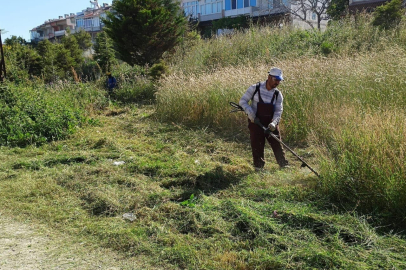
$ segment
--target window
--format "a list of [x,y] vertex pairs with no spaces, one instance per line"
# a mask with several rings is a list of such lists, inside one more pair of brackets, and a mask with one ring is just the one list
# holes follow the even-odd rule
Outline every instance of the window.
[[102,20],[102,19],[106,19],[107,18],[107,14],[106,13],[102,13],[100,16],[100,25],[103,26],[104,26],[104,24]]
[[99,17],[95,17],[93,21],[93,26],[97,27],[100,26],[100,18]]
[[273,8],[279,8],[281,5],[281,1],[279,0],[273,0]]
[[81,19],[77,19],[76,22],[76,26],[79,27],[83,27],[84,26],[82,17]]
[[312,20],[316,20],[316,13],[312,12],[312,17],[311,15],[312,19]]
[[214,0],[205,0],[203,5],[200,6],[201,11],[202,15],[207,15],[217,13],[221,13],[223,8],[222,5],[222,1]]
[[199,12],[199,8],[198,1],[191,1],[193,2],[189,2],[183,3],[183,7],[186,16],[191,16],[193,18],[197,18]]
[[273,0],[268,0],[268,9],[273,9]]
[[85,28],[89,28],[92,27],[92,18],[85,18],[84,21],[84,26]]
[[[241,9],[249,7],[255,7],[256,5],[256,0],[225,0],[225,10],[230,10]],[[269,0],[271,1],[273,0]]]

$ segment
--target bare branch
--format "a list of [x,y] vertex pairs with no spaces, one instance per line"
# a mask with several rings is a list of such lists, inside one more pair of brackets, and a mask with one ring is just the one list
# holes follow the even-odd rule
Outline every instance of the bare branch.
[[308,18],[308,14],[312,13],[316,14],[317,19],[317,28],[320,29],[320,24],[322,20],[326,20],[328,17],[326,13],[327,9],[331,2],[331,0],[290,0],[289,4],[285,6],[291,14],[309,25],[313,30],[314,26],[314,20],[311,20],[311,18]]

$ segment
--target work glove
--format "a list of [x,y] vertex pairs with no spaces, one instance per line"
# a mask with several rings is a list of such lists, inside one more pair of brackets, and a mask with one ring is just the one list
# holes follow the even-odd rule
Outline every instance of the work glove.
[[271,128],[268,128],[264,130],[265,135],[269,135],[273,132],[269,129]]
[[274,121],[275,122],[271,122],[268,126],[268,129],[272,132],[276,130],[277,123]]
[[256,124],[261,125],[261,122],[259,118],[257,117],[255,117],[254,122]]

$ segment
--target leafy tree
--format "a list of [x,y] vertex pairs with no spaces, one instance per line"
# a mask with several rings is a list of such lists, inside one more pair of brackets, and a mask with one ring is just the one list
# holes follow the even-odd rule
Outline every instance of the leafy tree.
[[7,76],[9,80],[18,83],[28,80],[33,76],[40,76],[42,68],[41,62],[41,58],[37,52],[28,45],[22,45],[18,42],[13,42],[12,45],[7,46],[4,51],[6,60],[8,63]]
[[92,38],[90,34],[83,29],[81,28],[79,31],[72,35],[76,38],[76,39],[80,49],[84,51],[85,51],[92,47]]
[[41,57],[42,67],[42,74],[46,82],[53,81],[56,77],[58,68],[56,64],[56,52],[54,49],[55,44],[52,44],[49,40],[45,39],[45,40],[39,42],[36,48],[36,49]]
[[94,58],[98,63],[104,72],[110,71],[111,70],[111,66],[117,63],[117,61],[115,57],[115,53],[116,53],[113,47],[113,41],[109,37],[106,32],[103,31],[98,34],[96,38],[96,42],[94,46]]
[[[76,65],[75,59],[76,58],[71,55],[71,51],[62,44],[56,44],[55,43],[54,48],[56,52],[55,59],[56,66],[58,67],[59,73],[59,77],[63,78],[64,77],[65,77],[67,72],[70,72],[72,68]],[[62,70],[65,73],[61,73]]]
[[383,29],[388,29],[397,26],[400,22],[405,11],[402,4],[402,0],[393,0],[389,2],[376,8],[374,12],[374,18],[372,24],[379,27]]
[[16,53],[17,58],[16,58],[19,63],[21,68],[26,70],[30,75],[36,76],[40,76],[41,74],[42,67],[41,58],[37,52],[33,49],[27,46],[24,46],[20,45],[19,47],[18,45],[17,55]]
[[5,44],[12,47],[18,44],[21,45],[25,45],[27,44],[26,40],[21,37],[14,36],[14,35],[9,38],[5,39]]
[[170,0],[117,0],[113,2],[112,12],[107,12],[107,19],[103,20],[105,24],[105,31],[113,41],[121,59],[131,65],[137,65],[154,64],[160,60],[164,52],[170,50],[181,41],[182,36],[187,26],[187,20],[178,2]]
[[[69,73],[72,72],[72,67],[75,67],[77,64],[74,57],[73,57],[69,48],[66,48],[64,44],[52,44],[49,40],[45,40],[38,43],[38,45],[36,49],[41,57],[42,67],[42,74],[45,81],[50,82],[54,81],[58,79],[66,78]],[[67,39],[64,40],[67,42]]]
[[344,16],[348,13],[349,1],[350,0],[331,0],[331,2],[327,9],[327,14],[334,20],[338,20]]
[[[64,36],[61,41],[61,43],[65,49],[66,49],[70,52],[70,56],[72,57],[74,61],[73,62],[69,61],[65,63],[71,63],[71,66],[67,67],[70,71],[71,67],[77,67],[81,65],[84,61],[83,52],[80,48],[77,40],[72,34],[71,36],[68,32],[68,35]],[[64,70],[66,69],[65,67]]]

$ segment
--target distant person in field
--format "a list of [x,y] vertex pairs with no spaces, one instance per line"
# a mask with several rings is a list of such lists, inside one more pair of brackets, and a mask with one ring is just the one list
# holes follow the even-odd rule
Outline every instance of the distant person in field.
[[266,138],[272,149],[277,162],[281,168],[288,166],[288,161],[286,160],[284,151],[281,143],[271,136],[266,134],[262,128],[254,122],[259,121],[263,126],[268,127],[269,131],[271,132],[280,139],[279,124],[283,110],[283,94],[276,88],[282,80],[283,82],[283,74],[281,69],[274,67],[269,70],[267,80],[250,86],[240,100],[239,105],[243,108],[249,119],[248,127],[250,132],[250,137],[254,167],[258,170],[262,169],[265,164],[264,154],[265,140]]
[[106,73],[107,77],[107,87],[109,95],[112,95],[114,89],[117,85],[117,83],[116,79],[112,76],[111,72],[108,72]]

